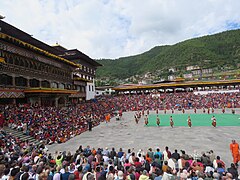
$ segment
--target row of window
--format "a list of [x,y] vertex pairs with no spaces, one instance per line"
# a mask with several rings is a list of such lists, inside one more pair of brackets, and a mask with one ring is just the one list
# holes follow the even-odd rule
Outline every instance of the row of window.
[[87,75],[81,74],[81,78],[83,78],[89,80],[93,80],[93,77]]
[[80,72],[76,72],[73,74],[81,78],[89,80],[93,80],[94,78],[93,77],[88,75],[82,74]]
[[[39,62],[38,59],[42,59],[42,57],[37,55],[36,54],[29,51],[7,43],[2,41],[0,41],[0,49],[5,51],[6,52],[10,52],[14,54],[18,54],[22,56],[24,56],[24,60],[19,59],[18,62],[14,63],[13,61],[15,61],[10,59],[8,63],[26,67],[29,68],[39,70],[44,72],[49,73],[55,74],[67,77],[71,77],[71,72],[65,71],[64,70],[53,67],[49,67],[49,66],[43,63],[39,63]],[[86,66],[82,66],[82,70],[87,73],[89,73],[95,75],[96,71],[95,69]],[[86,77],[81,77],[91,81],[94,78],[86,75]],[[33,59],[38,62],[38,63],[34,62],[34,64],[31,60]],[[28,61],[26,62],[21,62],[23,61]],[[48,59],[47,57],[46,60]]]
[[15,83],[15,86],[19,86],[26,87],[28,86],[28,82],[30,87],[40,87],[51,88],[49,87],[63,89],[65,88],[65,84],[61,83],[52,82],[51,85],[49,81],[43,80],[45,81],[40,81],[36,79],[29,79],[29,80],[21,76],[19,77],[12,77],[5,74],[1,74],[0,77],[0,85],[6,85],[13,86]]
[[96,71],[93,69],[86,66],[82,66],[82,70],[88,73],[94,74],[94,76]]
[[88,85],[89,92],[90,91],[94,91],[94,86],[92,85]]
[[[86,92],[86,90],[85,86],[77,85],[66,84],[54,82],[50,82],[46,80],[42,81],[40,81],[36,79],[29,79],[29,80],[21,76],[19,77],[15,77],[15,78],[11,76],[5,74],[1,74],[0,77],[0,85],[3,86],[14,86],[15,83],[15,86],[24,87],[30,87],[34,88],[36,87],[51,88],[62,89],[66,89],[77,90],[81,92]],[[92,89],[93,91],[93,87],[92,85]]]
[[2,57],[5,59],[6,63],[15,65],[23,67],[29,69],[34,70],[38,70],[43,72],[52,74],[71,78],[71,73],[60,69],[55,67],[52,67],[43,63],[38,62],[34,62],[31,60],[30,59],[17,56],[10,53],[5,52],[1,50],[0,51],[0,57]]

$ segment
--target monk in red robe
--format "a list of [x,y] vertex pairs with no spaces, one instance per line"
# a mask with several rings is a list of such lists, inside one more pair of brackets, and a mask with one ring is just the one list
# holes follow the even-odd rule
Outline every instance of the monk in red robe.
[[232,154],[233,160],[234,163],[237,164],[239,160],[239,144],[234,140],[232,140],[232,143],[230,145],[230,149]]

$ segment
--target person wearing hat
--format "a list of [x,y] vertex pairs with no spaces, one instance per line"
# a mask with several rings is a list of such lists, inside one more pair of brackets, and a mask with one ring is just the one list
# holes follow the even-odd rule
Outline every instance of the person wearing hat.
[[149,178],[148,174],[146,170],[143,170],[142,174],[140,175],[139,180],[148,180]]
[[121,171],[118,171],[116,180],[117,179],[118,180],[119,179],[120,180],[124,179],[124,178],[123,174],[124,175],[123,171],[119,170]]

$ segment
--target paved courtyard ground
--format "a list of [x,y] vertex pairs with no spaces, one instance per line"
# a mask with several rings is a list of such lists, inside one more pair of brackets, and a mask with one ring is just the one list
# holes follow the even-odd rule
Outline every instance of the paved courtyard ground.
[[[169,147],[172,152],[175,149],[184,150],[189,154],[193,154],[194,150],[197,150],[199,154],[200,152],[212,150],[224,160],[228,166],[229,166],[232,161],[229,145],[232,139],[236,139],[240,145],[240,126],[219,126],[215,128],[204,126],[197,126],[190,128],[181,126],[172,128],[168,126],[160,127],[145,127],[143,118],[140,120],[139,124],[135,124],[134,117],[134,112],[123,113],[123,119],[116,122],[116,118],[112,118],[110,123],[103,123],[97,127],[93,128],[93,131],[84,133],[76,137],[75,137],[63,144],[55,144],[48,147],[50,152],[54,152],[56,150],[68,151],[75,152],[79,145],[88,146],[97,148],[99,147],[103,148],[107,147],[111,148],[114,147],[118,150],[121,146],[125,152],[129,148],[134,148],[137,152],[140,148],[146,151],[150,146],[154,149],[159,146],[162,151],[166,145]],[[215,110],[215,113],[222,114],[221,110]],[[236,114],[240,114],[240,109],[236,110]],[[194,113],[192,111],[186,111],[186,113]],[[182,114],[183,113],[178,111],[174,113]],[[225,112],[230,114],[230,109]],[[160,110],[159,114],[164,114]],[[150,112],[150,114],[155,114],[155,112]]]

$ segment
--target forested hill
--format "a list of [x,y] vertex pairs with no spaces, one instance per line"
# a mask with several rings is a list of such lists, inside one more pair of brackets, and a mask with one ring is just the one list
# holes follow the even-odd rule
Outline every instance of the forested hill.
[[97,73],[97,78],[108,77],[123,79],[135,75],[139,75],[143,74],[147,72],[156,72],[158,69],[163,71],[171,67],[179,67],[177,68],[185,67],[189,65],[199,65],[202,67],[220,67],[224,66],[237,67],[237,63],[240,63],[240,30],[233,30],[215,34],[201,37],[188,40],[178,43],[174,45],[162,46],[157,46],[146,52],[138,55],[126,57],[121,58],[113,60],[110,59],[96,60],[104,66],[98,68]]

